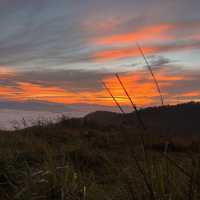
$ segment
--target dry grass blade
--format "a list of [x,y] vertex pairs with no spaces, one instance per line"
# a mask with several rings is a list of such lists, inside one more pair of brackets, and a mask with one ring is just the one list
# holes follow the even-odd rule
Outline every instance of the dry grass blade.
[[171,164],[173,164],[178,170],[179,168],[180,173],[181,172],[187,177],[191,179],[191,175],[186,171],[185,170],[185,169],[181,167],[181,166],[176,163],[178,162],[176,162],[172,159],[165,153],[161,153],[163,157],[164,156],[167,160],[169,160]]
[[133,157],[135,161],[137,167],[140,173],[143,177],[145,184],[146,185],[151,197],[151,199],[156,200],[153,189],[151,185],[148,180],[147,175],[143,169],[142,168],[134,153],[133,152]]
[[[117,73],[115,74],[121,86],[129,100],[134,110],[135,110],[136,116],[140,126],[141,126],[142,130],[142,131],[146,131],[146,127],[140,115],[140,113],[133,101],[131,97],[125,87],[118,74]],[[147,153],[145,149],[145,143],[143,133],[141,132],[140,134],[142,146],[145,157],[146,160],[148,158]]]
[[144,53],[144,52],[138,43],[137,42],[137,46],[143,58],[150,73],[155,83],[156,87],[157,90],[160,96],[161,104],[164,105],[164,98],[163,98],[159,84],[155,76],[151,66],[148,61]]
[[117,78],[122,88],[129,100],[132,106],[135,111],[136,115],[137,118],[139,123],[143,130],[147,130],[146,129],[145,125],[140,115],[140,113],[137,108],[137,107],[134,103],[131,97],[125,87],[118,74],[116,73],[115,75]]
[[114,97],[112,93],[105,83],[103,81],[102,83],[103,85],[110,95],[115,103],[117,107],[118,107],[122,114],[126,114],[125,113],[123,109],[118,102],[116,98],[117,97]]

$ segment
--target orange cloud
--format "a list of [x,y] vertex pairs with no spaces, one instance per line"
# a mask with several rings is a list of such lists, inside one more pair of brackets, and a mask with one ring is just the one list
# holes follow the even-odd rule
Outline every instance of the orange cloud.
[[[136,46],[134,47],[123,47],[115,49],[106,50],[102,50],[98,52],[93,53],[91,57],[92,60],[97,61],[106,61],[111,60],[124,58],[141,56],[141,54]],[[182,42],[184,43],[174,44],[155,45],[149,46],[144,46],[142,47],[144,52],[146,55],[151,54],[166,52],[173,51],[180,51],[189,50],[197,48],[200,48],[200,44],[196,43],[186,43]]]
[[[156,104],[160,104],[160,100],[158,92],[152,79],[148,72],[141,70],[142,71],[137,71],[133,73],[130,73],[125,75],[121,75],[121,79],[128,91],[128,92],[132,97],[135,104],[141,106],[146,106]],[[164,96],[165,102],[166,104],[177,103],[177,98],[171,95],[169,91],[164,91],[168,88],[176,87],[176,81],[185,81],[190,79],[188,76],[188,79],[184,73],[176,74],[169,74],[164,70],[160,70],[155,74],[161,88],[162,95]],[[119,83],[115,77],[114,76],[108,78],[103,81],[106,82],[108,86],[111,90],[114,96],[118,97],[117,100],[123,105],[130,105],[128,99],[121,98],[126,96],[123,90],[120,86]],[[191,93],[186,92],[180,93],[179,96],[182,97],[190,99],[190,97],[200,97],[200,93],[195,91],[189,92]]]
[[[141,55],[137,48],[133,48],[135,47],[131,48],[125,48],[114,50],[107,50],[98,52],[93,54],[92,57],[93,60],[100,61],[116,59],[127,57],[132,57],[139,56]],[[145,54],[155,53],[156,49],[152,47],[144,47],[143,50]]]
[[[179,51],[195,49],[200,47],[198,40],[200,37],[198,33],[196,33],[186,37],[178,42],[177,43],[175,32],[183,30],[183,24],[175,23],[171,24],[162,24],[154,25],[147,27],[143,27],[137,30],[130,32],[122,34],[117,34],[109,36],[104,36],[91,40],[90,42],[95,45],[101,47],[101,50],[95,52],[91,54],[91,59],[95,61],[105,61],[124,58],[140,56],[142,55],[139,52],[137,47],[133,43],[140,42],[144,43],[143,49],[145,54],[150,54],[166,52],[173,51]],[[191,25],[186,24],[186,27],[190,27]],[[101,45],[105,45],[103,50]],[[161,41],[163,43],[157,43]],[[171,44],[169,41],[170,38]],[[166,42],[168,39],[168,43]]]
[[[154,85],[151,80],[148,79],[148,77],[147,77],[147,81],[143,83],[141,83],[141,80],[142,76],[145,80],[145,75],[147,75],[143,72],[138,72],[140,73],[131,73],[126,75],[122,75],[121,78],[121,79],[128,91],[128,92],[133,99],[134,103],[141,106],[142,105],[147,105],[152,104],[154,100],[155,99],[152,98],[157,96]],[[130,104],[127,98],[120,98],[122,97],[126,97],[126,96],[123,90],[120,86],[118,80],[115,78],[117,77],[110,77],[103,81],[106,82],[109,88],[111,89],[114,96],[118,97],[117,100],[123,105],[130,105]]]
[[200,97],[200,92],[198,91],[190,91],[192,92],[188,92],[184,94],[185,96],[190,97]]
[[[49,86],[45,86],[40,84],[36,84],[25,82],[16,82],[16,85],[14,87],[10,86],[0,86],[0,92],[1,98],[11,100],[19,101],[36,100],[67,104],[83,103],[92,104],[104,105],[115,106],[112,99],[107,92],[103,87],[97,91],[80,91],[74,92],[57,87]],[[132,97],[135,104],[139,106],[146,106],[156,104],[160,104],[159,96],[151,77],[146,69],[134,72],[120,75],[123,82],[127,89],[129,93]],[[176,74],[170,74],[164,70],[160,70],[155,74],[160,85],[162,93],[165,98],[165,103],[172,103],[177,102],[177,98],[164,90],[167,88],[176,87],[176,81],[187,80],[187,79],[184,73]],[[119,103],[123,106],[130,104],[123,90],[120,86],[118,81],[115,76],[110,76],[103,80],[111,90],[113,94],[117,99]],[[178,96],[190,99],[196,97],[200,97],[200,93],[197,91],[188,92],[182,93]]]
[[164,40],[171,38],[169,34],[166,32],[169,30],[174,26],[170,24],[160,24],[158,25],[151,26],[147,27],[144,27],[138,30],[135,30],[135,31],[123,34],[114,35],[106,37],[97,38],[92,41],[92,43],[102,45],[119,45],[123,43],[127,43],[141,41],[146,41],[161,40],[166,39]]
[[10,99],[14,98],[15,95],[16,97],[16,92],[17,92],[15,88],[8,86],[1,86],[0,89],[0,94],[1,98]]
[[50,86],[48,87],[38,84],[34,84],[26,82],[18,82],[17,84],[16,82],[16,87],[6,86],[1,86],[0,89],[0,94],[3,98],[11,100],[19,101],[34,100],[39,100],[51,102],[68,104],[79,103],[94,103],[104,104],[104,101],[102,97],[105,97],[106,95],[105,91],[103,90],[95,92],[86,91],[82,92],[75,92],[67,91],[63,89],[58,87],[54,87]]
[[5,66],[0,66],[0,77],[12,76],[16,74],[15,72],[16,71]]
[[[34,100],[38,100],[51,102],[68,104],[81,103],[85,103],[105,105],[114,105],[112,100],[107,93],[107,91],[102,88],[101,90],[95,92],[87,91],[81,92],[77,92],[77,93],[64,90],[58,87],[46,87],[38,84],[34,84],[25,82],[18,82],[16,88],[5,86],[0,87],[0,94],[3,98],[11,100],[19,101]],[[148,94],[153,93],[152,89],[154,88],[148,83],[143,85],[142,88],[138,88],[138,84],[133,87],[133,84],[137,82],[137,77],[132,82],[130,79],[132,75],[122,76],[123,82],[125,79],[125,83],[127,83],[128,88],[132,87],[130,91],[131,93],[133,88],[135,94],[142,91],[137,97],[140,103],[141,104],[145,104],[149,103],[146,98]],[[105,80],[113,90],[114,94],[122,105],[129,105],[128,101],[125,97],[122,90],[119,86],[117,81],[113,76]]]

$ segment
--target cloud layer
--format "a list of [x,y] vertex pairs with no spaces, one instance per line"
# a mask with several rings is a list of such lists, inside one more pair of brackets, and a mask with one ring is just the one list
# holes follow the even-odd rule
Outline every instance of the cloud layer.
[[84,110],[83,105],[91,104],[95,108],[109,108],[114,105],[110,97],[102,86],[100,81],[105,81],[117,97],[119,102],[125,106],[129,105],[113,74],[119,72],[130,93],[134,97],[134,101],[140,106],[156,105],[160,103],[155,87],[141,57],[140,53],[136,45],[138,41],[152,65],[162,90],[166,103],[177,103],[189,100],[199,100],[200,96],[198,86],[200,82],[199,56],[200,42],[200,15],[199,10],[200,0],[170,0],[161,2],[160,0],[139,1],[127,0],[123,1],[103,0],[70,1],[60,0],[56,1],[52,0],[0,0],[0,96],[0,107],[19,109],[36,108],[50,111],[55,106],[56,110],[66,110],[65,105],[77,105],[77,108]]

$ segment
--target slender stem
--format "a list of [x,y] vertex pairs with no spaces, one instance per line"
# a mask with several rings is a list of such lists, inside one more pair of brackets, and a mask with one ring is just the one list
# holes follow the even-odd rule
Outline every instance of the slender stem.
[[186,171],[185,170],[185,169],[181,167],[181,166],[177,164],[177,162],[172,159],[165,153],[161,153],[161,155],[165,157],[168,161],[171,161],[169,162],[173,165],[178,169],[179,169],[179,171],[183,173],[186,177],[191,178],[191,175]]
[[141,166],[134,153],[133,152],[133,157],[135,161],[137,167],[141,175],[143,176],[145,184],[146,184],[148,190],[149,190],[151,197],[151,199],[155,200],[156,199],[154,193],[152,186],[149,182],[148,177],[147,179],[147,175]]
[[[129,100],[134,110],[135,110],[136,116],[138,120],[139,124],[144,132],[145,130],[146,132],[146,127],[140,115],[140,113],[137,108],[137,107],[134,103],[131,97],[125,87],[118,74],[117,73],[115,74],[120,84]],[[141,138],[142,146],[145,158],[146,159],[148,158],[147,153],[145,148],[145,144],[144,137],[143,133],[141,132],[140,136]]]
[[143,58],[150,73],[153,79],[156,86],[156,88],[160,96],[161,104],[164,105],[164,99],[162,95],[160,87],[155,75],[154,74],[154,73],[151,66],[146,57],[143,50],[137,42],[137,46]]
[[140,115],[140,113],[137,108],[137,107],[134,103],[128,92],[125,87],[118,74],[117,73],[115,74],[121,86],[129,100],[132,106],[136,113],[136,118],[137,116],[138,121],[141,126],[143,130],[147,130],[146,129],[145,125]]
[[117,106],[121,112],[122,114],[126,114],[125,113],[123,109],[118,102],[116,98],[115,96],[114,98],[114,96],[110,90],[104,82],[102,82],[103,85],[110,95]]

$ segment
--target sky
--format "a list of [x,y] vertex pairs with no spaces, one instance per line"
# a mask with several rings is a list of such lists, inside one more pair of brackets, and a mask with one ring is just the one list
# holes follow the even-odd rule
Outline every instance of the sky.
[[160,98],[152,78],[138,49],[137,44],[141,46],[159,83],[165,104],[173,104],[200,99],[200,11],[200,0],[194,0],[122,0],[19,0],[0,0],[0,109],[21,111],[68,112],[82,114],[95,110],[104,109],[118,111],[108,93],[102,85],[102,81],[105,82],[119,102],[125,109],[129,109],[129,103],[115,76],[115,72],[119,74],[129,93],[138,107],[160,105]]

